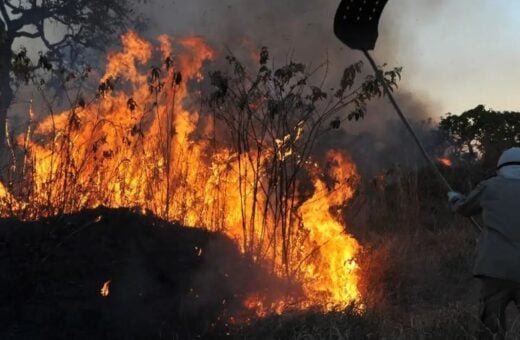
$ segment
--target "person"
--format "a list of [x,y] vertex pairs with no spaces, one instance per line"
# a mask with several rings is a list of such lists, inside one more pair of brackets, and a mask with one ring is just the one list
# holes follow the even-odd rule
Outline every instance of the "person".
[[514,302],[520,311],[520,148],[516,147],[504,151],[498,162],[496,176],[481,182],[467,197],[457,192],[448,192],[448,198],[452,210],[468,217],[482,213],[484,225],[476,247],[476,256],[473,271],[474,276],[481,280],[481,301],[480,318],[486,329],[482,330],[481,338],[503,339],[505,335],[506,325],[505,309],[510,302]]

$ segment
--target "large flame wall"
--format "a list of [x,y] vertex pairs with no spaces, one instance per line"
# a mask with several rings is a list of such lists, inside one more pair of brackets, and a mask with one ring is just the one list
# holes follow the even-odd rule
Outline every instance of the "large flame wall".
[[[28,145],[23,174],[25,185],[18,196],[24,198],[17,201],[0,185],[0,199],[11,204],[11,210],[25,211],[29,219],[103,205],[111,207],[137,207],[167,219],[226,233],[245,251],[259,261],[270,265],[279,276],[287,275],[301,286],[303,296],[290,300],[271,301],[260,294],[245,302],[260,313],[280,311],[291,306],[301,308],[320,306],[325,309],[340,308],[359,299],[357,266],[354,258],[361,248],[354,238],[346,234],[344,225],[332,215],[331,208],[343,205],[353,194],[351,179],[356,177],[356,169],[346,155],[336,151],[327,153],[334,185],[327,185],[317,169],[312,177],[315,192],[293,212],[300,218],[292,232],[294,253],[288,270],[282,268],[280,245],[273,242],[280,233],[268,211],[250,209],[253,202],[264,205],[269,199],[264,193],[247,186],[254,181],[255,171],[244,171],[251,163],[242,161],[233,149],[212,146],[213,121],[193,108],[199,94],[189,90],[188,84],[201,80],[203,63],[215,57],[215,53],[202,39],[195,37],[180,39],[173,44],[169,38],[160,36],[158,49],[131,32],[122,37],[123,50],[109,54],[105,73],[100,77],[102,82],[96,97],[71,101],[71,109],[58,114],[51,114],[36,126],[34,133],[19,135],[19,145]],[[156,54],[168,62],[166,67],[151,70],[148,66]],[[248,248],[246,238],[266,238],[265,246]],[[244,220],[253,220],[268,227],[245,230]],[[274,156],[272,151],[253,155],[260,160]],[[266,177],[267,173],[255,174]],[[252,217],[250,211],[256,211]]]

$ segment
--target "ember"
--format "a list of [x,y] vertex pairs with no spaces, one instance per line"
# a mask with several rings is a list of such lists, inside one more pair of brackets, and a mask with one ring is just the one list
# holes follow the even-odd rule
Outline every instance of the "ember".
[[111,280],[109,280],[105,282],[100,290],[100,292],[101,296],[106,297],[108,297],[110,293],[110,288]]
[[450,159],[446,158],[439,158],[438,160],[443,166],[447,167],[451,167],[453,166],[453,162]]

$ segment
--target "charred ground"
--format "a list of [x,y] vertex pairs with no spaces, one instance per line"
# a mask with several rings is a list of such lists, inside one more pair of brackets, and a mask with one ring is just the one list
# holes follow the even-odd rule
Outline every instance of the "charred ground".
[[[231,315],[247,317],[241,304],[252,284],[262,279],[262,270],[240,254],[234,243],[223,235],[193,228],[186,228],[165,222],[155,217],[142,215],[127,209],[99,209],[33,222],[23,222],[13,219],[0,219],[0,299],[1,339],[70,338],[78,339],[129,338],[182,338],[213,337],[227,334],[226,323]],[[105,298],[99,293],[103,283],[110,280],[110,295]]]

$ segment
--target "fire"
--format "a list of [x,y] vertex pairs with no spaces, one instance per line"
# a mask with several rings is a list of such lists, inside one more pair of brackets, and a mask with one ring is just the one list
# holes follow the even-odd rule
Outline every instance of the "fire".
[[103,284],[101,290],[100,288],[100,293],[102,297],[108,297],[110,293],[110,288],[111,280],[108,280]]
[[[199,112],[199,94],[192,89],[203,79],[202,66],[217,55],[200,37],[190,37],[174,41],[165,36],[159,37],[159,48],[131,32],[122,37],[122,51],[109,53],[105,72],[100,78],[98,94],[89,100],[87,105],[76,105],[69,110],[49,117],[36,126],[27,147],[29,156],[25,165],[30,171],[27,180],[31,187],[20,208],[27,218],[36,218],[100,206],[116,207],[136,207],[143,212],[150,212],[165,219],[224,233],[235,240],[240,249],[259,262],[269,265],[275,274],[296,282],[301,288],[304,295],[273,299],[260,293],[245,299],[244,304],[261,315],[281,313],[288,308],[320,307],[324,310],[339,308],[360,300],[358,268],[356,257],[361,248],[358,242],[347,233],[339,215],[334,213],[353,196],[357,172],[355,166],[344,153],[337,151],[326,154],[329,166],[326,171],[313,162],[308,167],[314,189],[312,194],[304,196],[295,192],[291,199],[295,208],[278,211],[270,208],[275,204],[285,205],[273,194],[260,190],[269,180],[270,172],[252,167],[273,159],[279,163],[294,161],[298,155],[291,145],[302,136],[304,127],[299,124],[292,133],[277,138],[274,150],[249,151],[248,155],[212,143],[215,120]],[[101,296],[108,296],[111,281],[106,281],[101,289]],[[0,198],[7,195],[6,189],[0,186]],[[203,249],[195,248],[196,256],[203,256]],[[27,139],[22,135],[17,138],[20,144]],[[329,182],[322,177],[323,173],[328,173]],[[149,64],[153,61],[159,63],[150,69]]]
[[354,192],[348,181],[356,176],[356,170],[353,165],[344,154],[336,152],[329,152],[328,157],[333,163],[333,176],[337,181],[329,194],[325,184],[322,180],[316,179],[314,184],[316,189],[315,194],[301,208],[304,225],[309,231],[309,243],[316,248],[319,256],[305,267],[306,277],[304,288],[313,299],[320,299],[327,302],[331,308],[359,298],[357,265],[355,261],[355,256],[361,248],[356,240],[345,232],[345,228],[330,212],[331,207],[342,205],[352,197]]
[[438,160],[443,166],[447,167],[451,167],[453,166],[453,162],[450,159],[446,158],[438,158]]

